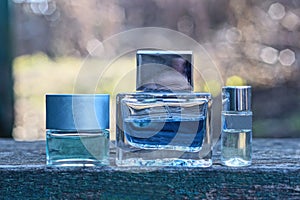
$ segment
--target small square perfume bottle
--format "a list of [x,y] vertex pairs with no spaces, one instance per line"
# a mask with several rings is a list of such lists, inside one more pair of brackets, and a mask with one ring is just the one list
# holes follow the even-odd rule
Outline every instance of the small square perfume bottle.
[[212,163],[212,159],[211,128],[210,123],[212,99],[210,94],[206,93],[196,93],[192,92],[192,53],[188,51],[181,52],[159,51],[144,51],[137,51],[137,88],[138,92],[118,94],[117,99],[116,111],[117,115],[116,134],[117,154],[116,163],[120,166],[176,166],[199,167],[209,167]]
[[109,164],[109,94],[103,94],[88,95],[82,94],[47,94],[46,99],[46,147],[47,165],[64,166],[88,166],[105,165]]

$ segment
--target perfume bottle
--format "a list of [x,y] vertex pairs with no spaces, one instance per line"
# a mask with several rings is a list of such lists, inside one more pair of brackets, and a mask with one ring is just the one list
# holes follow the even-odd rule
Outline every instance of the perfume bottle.
[[223,165],[230,166],[234,167],[247,166],[251,165],[252,147],[252,122],[251,99],[251,86],[228,86],[222,88],[222,101],[223,105],[222,118],[221,148],[221,162]]
[[46,99],[46,147],[47,165],[64,166],[88,166],[105,165],[109,164],[109,95],[105,94],[88,95],[82,94],[47,94]]
[[120,166],[177,166],[200,167],[208,167],[212,165],[211,152],[212,146],[210,120],[211,115],[210,113],[212,101],[210,93],[195,93],[191,92],[192,88],[191,52],[148,51],[137,51],[137,88],[138,92],[132,93],[123,93],[117,95],[116,114],[117,112],[116,137],[117,151],[116,164]]

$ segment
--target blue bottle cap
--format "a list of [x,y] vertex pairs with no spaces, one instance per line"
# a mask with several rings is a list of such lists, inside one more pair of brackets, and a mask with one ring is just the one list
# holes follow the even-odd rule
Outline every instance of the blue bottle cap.
[[46,129],[67,130],[90,130],[109,129],[109,95],[107,94],[68,94],[46,94]]

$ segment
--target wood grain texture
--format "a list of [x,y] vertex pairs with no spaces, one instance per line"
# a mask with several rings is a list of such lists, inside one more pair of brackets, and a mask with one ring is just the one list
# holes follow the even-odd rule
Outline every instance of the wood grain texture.
[[232,168],[221,166],[219,159],[219,147],[215,149],[213,166],[207,169],[197,168],[170,167],[158,168],[118,167],[114,166],[115,149],[111,148],[111,166],[101,167],[49,167],[45,165],[45,142],[19,142],[4,139],[0,140],[0,199],[72,199],[76,198],[83,199],[178,199],[300,199],[300,138],[298,139],[254,139],[253,144],[253,166],[241,168]]

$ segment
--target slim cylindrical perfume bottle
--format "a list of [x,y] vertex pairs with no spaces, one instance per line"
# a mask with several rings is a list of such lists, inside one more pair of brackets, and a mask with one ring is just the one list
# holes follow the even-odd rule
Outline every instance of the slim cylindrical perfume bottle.
[[252,122],[251,99],[251,86],[228,86],[223,88],[222,92],[223,98],[222,124],[221,143],[221,161],[223,165],[236,167],[243,166],[247,166],[251,165],[252,143]]
[[46,96],[46,145],[47,165],[67,166],[86,166],[105,165],[109,164],[109,94],[103,94],[89,95],[81,94],[50,94]]
[[143,50],[137,52],[137,89],[141,92],[118,94],[116,107],[117,119],[116,130],[117,154],[116,163],[120,166],[176,166],[199,167],[210,167],[212,162],[211,114],[212,99],[210,94],[206,93],[196,93],[192,92],[192,67],[191,62],[192,52],[188,51],[178,52]]

